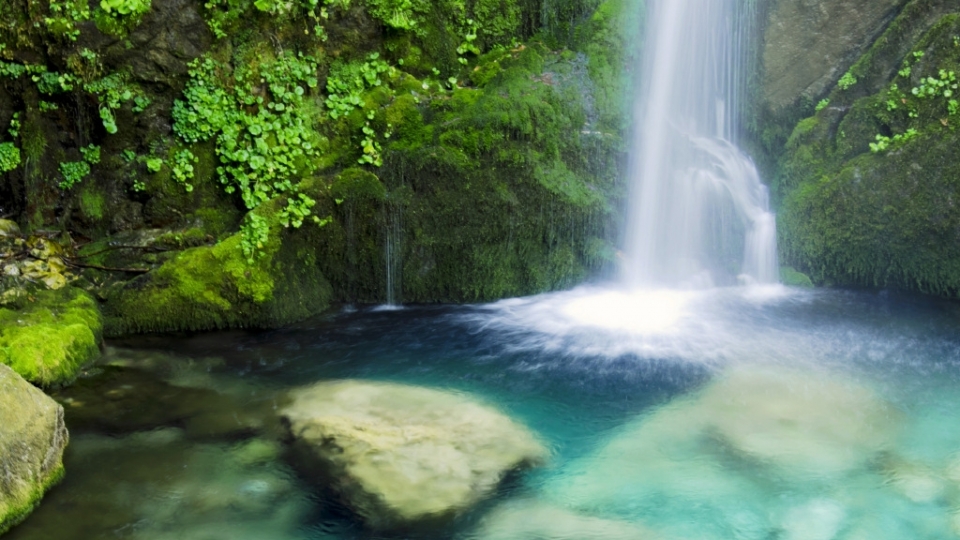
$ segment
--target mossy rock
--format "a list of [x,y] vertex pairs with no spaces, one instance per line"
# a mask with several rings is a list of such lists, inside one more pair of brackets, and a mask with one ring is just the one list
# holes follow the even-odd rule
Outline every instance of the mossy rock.
[[790,267],[780,267],[780,280],[783,285],[794,287],[809,288],[813,288],[814,285],[811,279],[806,275]]
[[0,535],[24,519],[39,503],[45,492],[62,478],[64,470],[62,458],[69,436],[65,426],[63,410],[60,406],[5,365],[0,364],[0,461],[3,465],[4,474],[0,476]]
[[960,296],[960,212],[953,207],[960,194],[959,116],[948,107],[950,95],[917,97],[920,87],[945,73],[960,72],[960,49],[955,38],[960,34],[960,11],[929,20],[943,7],[933,0],[913,0],[887,32],[853,68],[861,82],[851,88],[834,90],[828,106],[798,124],[789,140],[777,174],[775,193],[782,202],[777,216],[782,262],[809,276],[813,283],[863,287],[892,287],[951,297]]
[[45,386],[64,384],[73,380],[81,367],[98,356],[103,324],[100,312],[94,298],[80,289],[69,287],[55,291],[39,291],[25,297],[18,309],[0,308],[0,363],[8,365],[25,378],[33,383]]
[[384,301],[388,274],[399,287],[394,298],[406,302],[473,302],[535,293],[571,286],[600,271],[608,261],[603,255],[617,223],[621,139],[619,133],[600,133],[593,126],[588,96],[582,90],[591,88],[587,60],[580,55],[556,53],[536,43],[486,56],[482,61],[497,64],[497,72],[480,88],[456,88],[447,95],[419,105],[407,94],[385,107],[386,118],[399,127],[384,149],[385,166],[374,175],[348,168],[332,184],[331,193],[339,203],[333,209],[335,219],[319,237],[323,269],[340,298],[370,302]]
[[105,306],[108,336],[139,332],[191,331],[247,327],[270,327],[300,320],[325,310],[330,304],[332,292],[329,284],[318,268],[316,251],[303,231],[275,231],[265,249],[251,263],[241,249],[241,233],[234,234],[214,245],[187,249],[155,270],[133,280],[111,295]]

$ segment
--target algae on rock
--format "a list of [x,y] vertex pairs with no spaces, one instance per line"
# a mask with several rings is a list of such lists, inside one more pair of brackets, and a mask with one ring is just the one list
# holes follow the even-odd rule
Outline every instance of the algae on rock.
[[0,459],[4,472],[0,477],[0,535],[23,520],[35,507],[48,489],[59,481],[63,474],[62,456],[69,437],[65,426],[62,407],[26,381],[5,365],[0,364]]

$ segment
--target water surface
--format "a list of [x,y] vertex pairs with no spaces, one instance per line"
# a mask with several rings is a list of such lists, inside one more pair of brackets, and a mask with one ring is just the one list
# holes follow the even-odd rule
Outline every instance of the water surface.
[[[350,308],[280,331],[143,337],[113,342],[102,364],[56,397],[64,404],[72,437],[66,456],[67,478],[26,522],[7,535],[14,540],[120,538],[143,539],[345,539],[402,538],[482,540],[504,538],[885,540],[955,538],[960,528],[960,308],[956,304],[881,293],[797,290],[773,286],[699,291],[635,291],[595,287],[476,306],[430,306],[399,309]],[[275,416],[287,389],[317,381],[344,378],[396,381],[472,393],[525,423],[547,442],[554,453],[549,465],[511,480],[495,497],[443,529],[393,536],[367,531],[327,492],[302,480],[283,458],[282,431]]]

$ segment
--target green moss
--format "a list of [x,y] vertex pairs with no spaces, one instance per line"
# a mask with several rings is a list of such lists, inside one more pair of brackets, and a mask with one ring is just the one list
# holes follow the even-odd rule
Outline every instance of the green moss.
[[99,356],[99,344],[103,326],[100,313],[95,301],[86,292],[73,288],[67,288],[56,291],[40,291],[32,295],[33,300],[24,302],[20,309],[10,309],[0,308],[0,362],[8,365],[30,382],[46,386],[71,382],[82,365]]
[[[942,72],[960,71],[960,50],[953,37],[960,34],[960,16],[948,15],[935,23],[913,43],[893,47],[908,59],[890,59],[879,53],[892,47],[893,36],[875,46],[857,65],[856,75],[880,89],[871,95],[861,90],[858,96],[831,96],[831,103],[840,102],[799,123],[787,144],[787,152],[778,172],[776,186],[784,201],[779,213],[780,246],[784,262],[807,274],[816,283],[876,287],[894,287],[953,297],[960,295],[960,235],[960,213],[952,207],[960,195],[960,158],[955,151],[960,143],[960,118],[951,114],[942,98],[918,98],[910,90]],[[909,129],[916,133],[884,149],[869,146],[876,136],[891,137]],[[884,82],[876,77],[885,64],[900,67]],[[924,53],[906,55],[905,50]]]
[[61,463],[49,477],[43,482],[35,486],[30,493],[25,499],[23,503],[9,509],[5,515],[0,515],[0,535],[4,534],[12,528],[26,519],[39,505],[45,493],[51,488],[60,483],[65,475],[65,468]]
[[330,287],[316,265],[316,252],[310,249],[309,231],[287,231],[277,224],[276,215],[282,205],[280,201],[273,201],[261,207],[269,215],[271,239],[260,256],[249,263],[240,247],[241,233],[236,233],[213,245],[187,249],[155,270],[132,281],[109,298],[105,308],[107,317],[107,334],[112,335],[139,332],[222,329],[226,328],[271,326],[299,320],[326,309],[330,301]]
[[80,208],[86,218],[93,221],[99,221],[104,218],[106,207],[105,196],[94,187],[87,185],[79,192],[79,198]]
[[[619,136],[585,133],[588,120],[582,89],[584,66],[581,56],[555,53],[535,44],[489,57],[499,69],[483,88],[457,88],[444,97],[418,105],[412,96],[401,96],[384,108],[386,120],[399,127],[384,148],[385,165],[376,176],[351,169],[336,177],[331,188],[336,220],[322,231],[319,247],[326,255],[320,263],[340,298],[373,302],[384,300],[387,264],[399,264],[400,298],[406,302],[477,301],[532,293],[569,286],[598,271],[608,259],[596,254],[611,251],[608,239],[616,221],[611,202],[617,198]],[[400,262],[384,260],[388,242]]]
[[807,275],[800,272],[791,267],[781,267],[779,272],[780,276],[780,281],[783,285],[795,287],[811,288],[815,287],[812,281]]

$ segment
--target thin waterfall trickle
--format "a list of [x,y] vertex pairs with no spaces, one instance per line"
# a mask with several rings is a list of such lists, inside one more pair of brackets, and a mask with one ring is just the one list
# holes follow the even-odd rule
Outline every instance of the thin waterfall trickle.
[[401,292],[400,288],[402,267],[402,255],[401,251],[402,239],[402,209],[401,205],[388,201],[384,205],[383,209],[385,234],[384,239],[384,254],[386,282],[386,304],[394,306],[401,304]]
[[627,223],[623,279],[632,286],[697,288],[736,283],[775,283],[778,278],[775,220],[769,209],[768,194],[751,159],[736,146],[749,37],[750,8],[744,10],[745,0],[649,0],[645,51],[641,69],[641,88],[637,99],[630,167],[631,190]]

